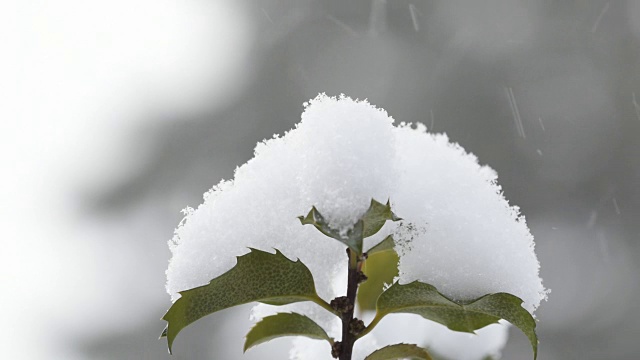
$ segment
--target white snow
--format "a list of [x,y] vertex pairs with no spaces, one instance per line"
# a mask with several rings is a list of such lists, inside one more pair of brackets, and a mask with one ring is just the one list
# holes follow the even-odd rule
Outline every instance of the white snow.
[[[371,197],[383,202],[389,199],[396,214],[405,220],[401,223],[387,224],[376,238],[394,232],[400,255],[400,281],[404,283],[414,280],[428,282],[453,299],[468,299],[495,292],[508,292],[523,298],[525,308],[532,312],[547,294],[538,275],[539,266],[534,250],[533,238],[517,208],[509,206],[496,182],[497,174],[488,167],[479,165],[476,157],[465,152],[459,145],[450,143],[446,136],[427,133],[424,124],[393,126],[393,119],[367,102],[354,100],[344,96],[334,98],[321,94],[305,106],[301,123],[282,137],[276,136],[257,145],[254,158],[237,169],[233,180],[222,182],[205,195],[205,202],[195,210],[189,210],[170,244],[173,255],[167,273],[167,289],[174,300],[179,296],[176,292],[204,284],[235,266],[235,256],[245,254],[251,247],[269,251],[275,247],[291,259],[300,258],[314,274],[319,295],[327,300],[344,293],[346,257],[342,244],[321,234],[311,226],[302,226],[296,217],[306,214],[314,204],[333,226],[347,228],[366,211]],[[315,305],[302,303],[283,307],[257,306],[252,313],[254,319],[279,311],[303,311],[327,327],[331,336],[338,336],[334,321],[320,310]],[[296,340],[291,354],[292,358],[313,359],[305,353],[314,341]],[[371,349],[363,343],[360,348],[373,351],[376,342],[385,343],[385,331],[377,329],[369,340]],[[504,343],[498,330],[491,353],[498,352]],[[368,239],[365,246],[371,246],[376,239]],[[356,359],[362,359],[367,353],[363,350]],[[436,351],[439,345],[431,344]]]
[[383,319],[372,333],[379,341],[378,347],[382,347],[403,342],[416,344],[430,351],[433,355],[437,355],[447,359],[464,360],[482,360],[489,356],[500,359],[501,351],[507,340],[509,327],[508,323],[493,324],[476,331],[476,334],[457,332],[450,330],[438,323],[424,320],[421,316],[413,314],[391,314]]
[[[469,300],[488,293],[507,292],[524,299],[524,307],[531,311],[535,310],[546,293],[538,274],[539,264],[535,255],[533,239],[517,207],[510,207],[497,184],[497,174],[488,167],[479,166],[475,156],[467,153],[459,146],[450,143],[444,134],[432,135],[425,132],[424,126],[419,126],[415,129],[402,125],[397,131],[397,153],[405,155],[397,157],[397,164],[403,173],[391,197],[396,214],[420,229],[411,233],[407,252],[400,243],[397,250],[403,254],[400,260],[400,279],[402,283],[418,280],[432,284],[445,294],[455,299]],[[402,240],[401,233],[396,240]]]
[[[314,340],[304,337],[298,337],[294,339],[292,348],[290,352],[290,360],[333,360],[328,343],[324,341]],[[354,344],[352,356],[353,360],[361,360],[374,351],[381,347],[376,340],[375,336],[369,335],[364,337]],[[339,331],[339,326],[333,327],[334,332]]]

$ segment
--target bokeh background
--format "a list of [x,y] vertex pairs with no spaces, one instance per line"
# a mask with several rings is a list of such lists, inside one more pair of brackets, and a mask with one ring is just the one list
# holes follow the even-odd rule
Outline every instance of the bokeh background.
[[[200,204],[202,194],[221,179],[232,178],[235,167],[251,159],[254,143],[290,129],[299,119],[303,102],[322,92],[365,98],[388,111],[397,121],[424,122],[431,131],[443,132],[498,171],[506,197],[521,208],[534,234],[545,283],[553,292],[539,310],[540,359],[637,359],[640,348],[640,86],[640,1],[468,0],[90,0],[8,0],[0,8],[0,37],[4,54],[0,58],[0,129],[2,246],[0,252],[1,352],[6,359],[287,359],[286,340],[273,341],[242,356],[241,345],[249,325],[247,308],[216,314],[183,331],[175,346],[176,355],[169,357],[159,335],[165,324],[159,319],[171,303],[164,289],[164,274],[170,254],[166,243],[182,216],[180,209]],[[513,330],[503,358],[531,359],[531,353],[525,337]]]

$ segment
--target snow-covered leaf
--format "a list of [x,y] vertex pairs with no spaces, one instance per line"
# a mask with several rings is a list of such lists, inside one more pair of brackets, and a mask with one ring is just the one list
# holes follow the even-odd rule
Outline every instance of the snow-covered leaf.
[[398,217],[392,212],[389,200],[385,205],[373,199],[372,200],[369,208],[363,217],[364,226],[363,237],[366,238],[375,234],[383,227],[387,220],[398,221],[402,219]]
[[423,360],[430,360],[432,359],[426,350],[412,344],[397,344],[393,345],[390,345],[375,351],[366,357],[365,360],[396,360],[408,358]]
[[325,219],[314,206],[306,216],[300,216],[298,217],[302,224],[305,225],[309,224],[315,226],[320,231],[327,236],[335,239],[345,244],[346,245],[358,254],[361,254],[363,250],[363,240],[364,224],[363,220],[359,220],[351,229],[344,231],[330,227],[328,223]]
[[260,301],[275,305],[281,305],[303,301],[313,301],[324,307],[328,306],[316,293],[314,281],[311,272],[300,260],[294,262],[290,260],[277,250],[275,254],[253,249],[249,253],[238,257],[236,266],[222,275],[212,280],[206,285],[180,292],[181,297],[175,302],[162,319],[168,322],[167,329],[162,333],[167,336],[169,349],[171,353],[173,343],[178,333],[184,328],[204,316],[235,306],[252,302]]
[[331,346],[334,340],[328,336],[324,329],[306,316],[295,313],[278,313],[278,314],[266,317],[259,322],[247,333],[244,348],[245,352],[252,347],[279,337],[292,336],[303,336],[314,339],[327,340]]
[[351,228],[343,230],[332,228],[324,217],[320,213],[314,205],[307,215],[297,217],[303,225],[313,225],[320,231],[327,236],[335,239],[345,244],[358,254],[362,254],[363,250],[363,239],[377,233],[384,225],[387,220],[397,221],[402,220],[392,212],[389,201],[385,205],[372,198],[370,206],[365,214]]
[[370,327],[374,326],[386,315],[392,313],[411,313],[420,315],[425,318],[442,324],[455,331],[474,333],[474,331],[503,319],[518,327],[530,340],[534,354],[534,360],[537,356],[537,348],[538,340],[535,331],[536,324],[535,320],[529,312],[520,306],[523,301],[514,295],[503,293],[489,294],[474,300],[465,302],[455,302],[442,295],[434,286],[416,281],[405,285],[396,283],[380,295],[377,302],[377,314]]

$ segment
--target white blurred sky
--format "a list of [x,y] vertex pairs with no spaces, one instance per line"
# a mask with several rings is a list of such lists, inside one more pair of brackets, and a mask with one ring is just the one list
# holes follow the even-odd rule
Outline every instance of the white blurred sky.
[[[101,310],[124,300],[110,289],[124,274],[108,262],[116,252],[126,250],[113,247],[96,247],[99,242],[86,240],[91,236],[117,236],[101,232],[106,229],[86,221],[76,207],[78,192],[112,182],[146,159],[141,147],[130,141],[129,133],[143,122],[167,113],[183,114],[230,98],[242,88],[247,56],[251,43],[251,30],[236,2],[203,0],[119,0],[105,1],[69,0],[49,1],[20,0],[0,2],[0,42],[3,54],[0,58],[0,153],[2,168],[0,189],[3,232],[0,256],[0,291],[4,323],[0,330],[0,342],[4,357],[12,359],[72,359],[78,356],[70,352],[67,340],[78,333],[100,331],[100,327],[126,323],[126,315],[121,319]],[[102,324],[101,313],[111,318]]]

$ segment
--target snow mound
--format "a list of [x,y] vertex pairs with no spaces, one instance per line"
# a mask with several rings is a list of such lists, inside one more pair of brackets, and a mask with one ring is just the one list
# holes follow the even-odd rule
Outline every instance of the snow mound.
[[403,171],[391,196],[395,213],[406,221],[396,229],[397,250],[400,254],[400,282],[405,283],[418,280],[434,285],[444,294],[456,300],[469,300],[488,293],[507,292],[522,298],[526,309],[532,313],[547,294],[539,277],[539,263],[534,252],[533,238],[518,208],[509,206],[497,184],[497,174],[489,167],[479,165],[476,157],[464,151],[459,145],[450,143],[445,134],[429,134],[421,124],[415,129],[402,124],[396,131],[397,166]]
[[[247,253],[249,247],[270,251],[275,247],[290,259],[300,258],[313,273],[319,295],[328,300],[343,293],[347,286],[336,287],[336,283],[343,283],[346,263],[344,245],[321,234],[311,226],[302,226],[297,218],[316,206],[332,226],[346,230],[366,211],[372,198],[382,202],[390,199],[394,212],[405,220],[400,223],[388,223],[379,234],[365,241],[365,249],[387,234],[394,234],[400,256],[400,279],[402,283],[418,280],[432,284],[447,296],[456,299],[471,299],[488,293],[509,292],[523,299],[525,308],[533,312],[547,294],[538,275],[539,264],[535,255],[533,239],[517,207],[511,207],[502,195],[495,172],[487,166],[480,166],[476,157],[465,152],[459,145],[450,143],[446,136],[427,133],[425,125],[393,125],[393,119],[384,111],[369,104],[343,96],[336,98],[322,94],[307,103],[300,123],[282,137],[276,136],[257,145],[254,158],[237,169],[233,180],[223,181],[205,194],[205,201],[196,209],[188,209],[169,244],[173,255],[167,271],[167,290],[174,301],[180,296],[177,292],[205,284],[233,267],[237,256]],[[262,305],[255,311],[255,318],[268,315],[268,306]],[[305,309],[313,307],[294,303],[290,308]],[[300,357],[303,352],[294,349],[292,356]],[[322,323],[327,323],[317,315],[310,314]]]

